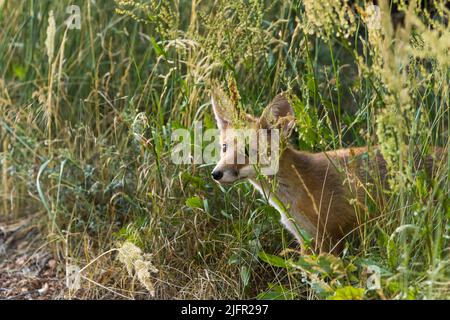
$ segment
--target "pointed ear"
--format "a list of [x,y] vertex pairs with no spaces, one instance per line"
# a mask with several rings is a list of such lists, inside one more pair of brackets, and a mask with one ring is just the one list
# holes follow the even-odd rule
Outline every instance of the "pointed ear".
[[220,94],[222,92],[213,91],[211,94],[211,102],[216,121],[218,128],[221,130],[225,129],[231,123],[233,110],[231,105],[229,101],[225,97]]
[[294,128],[296,123],[293,109],[284,94],[278,94],[273,100],[265,109],[262,114],[259,121],[261,128],[270,129],[275,128],[279,129],[284,136],[289,136]]
[[266,108],[263,113],[263,117],[264,116],[269,119],[271,116],[275,122],[280,118],[282,117],[289,116],[294,116],[294,112],[288,100],[284,94],[278,94]]

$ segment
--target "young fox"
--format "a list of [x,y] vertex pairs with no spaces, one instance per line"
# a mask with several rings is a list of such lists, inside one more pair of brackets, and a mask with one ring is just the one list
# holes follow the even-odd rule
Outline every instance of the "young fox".
[[[228,135],[227,131],[235,128],[233,117],[236,112],[230,103],[213,93],[212,106],[220,133],[220,140],[222,148],[220,159],[212,172],[213,179],[222,184],[230,183],[247,178],[252,184],[280,213],[282,223],[293,235],[299,243],[303,243],[300,230],[305,230],[313,239],[313,250],[338,253],[341,251],[344,237],[353,231],[358,225],[358,212],[364,212],[365,197],[369,183],[380,181],[384,183],[386,175],[386,163],[375,147],[369,158],[367,147],[359,148],[341,149],[327,152],[313,153],[298,151],[288,146],[280,148],[279,157],[279,167],[276,173],[263,179],[258,175],[257,166],[249,163],[247,153],[241,156],[245,159],[244,163],[237,162],[239,150],[234,135]],[[284,141],[295,126],[294,112],[285,96],[279,94],[264,111],[260,118],[255,118],[249,115],[244,115],[244,128],[263,129],[269,136],[272,130],[277,129]],[[433,162],[430,157],[425,164],[427,171],[431,172]]]

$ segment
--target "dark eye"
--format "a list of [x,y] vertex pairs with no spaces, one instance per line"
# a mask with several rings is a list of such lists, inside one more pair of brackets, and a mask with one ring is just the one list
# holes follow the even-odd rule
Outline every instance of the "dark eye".
[[227,144],[223,144],[222,147],[222,151],[224,154],[227,150]]

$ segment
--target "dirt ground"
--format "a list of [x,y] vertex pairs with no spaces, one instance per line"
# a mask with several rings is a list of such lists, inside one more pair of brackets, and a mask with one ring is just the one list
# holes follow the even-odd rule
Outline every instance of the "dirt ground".
[[44,241],[40,240],[37,229],[32,224],[30,219],[7,224],[0,222],[0,299],[30,299],[34,300],[51,299],[59,299],[63,298],[65,284],[63,268],[57,262],[49,251]]

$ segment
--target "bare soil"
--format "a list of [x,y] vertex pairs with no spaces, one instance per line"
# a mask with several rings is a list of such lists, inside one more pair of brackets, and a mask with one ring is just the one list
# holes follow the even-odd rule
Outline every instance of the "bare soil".
[[0,222],[0,299],[25,299],[36,300],[59,299],[63,298],[65,283],[63,266],[59,265],[50,252],[48,247],[40,236],[37,229],[32,223],[31,219],[26,219],[7,224]]

